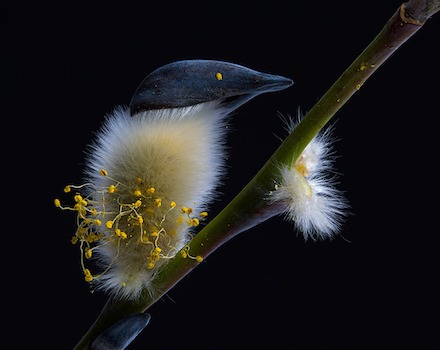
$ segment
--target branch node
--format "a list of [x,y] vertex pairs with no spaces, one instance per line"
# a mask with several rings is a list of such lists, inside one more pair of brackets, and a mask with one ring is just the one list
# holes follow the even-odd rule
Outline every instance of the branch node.
[[400,12],[399,10],[401,20],[405,23],[410,24],[421,26],[427,21],[420,21],[416,19],[407,11],[407,7],[405,3],[402,3],[400,7]]

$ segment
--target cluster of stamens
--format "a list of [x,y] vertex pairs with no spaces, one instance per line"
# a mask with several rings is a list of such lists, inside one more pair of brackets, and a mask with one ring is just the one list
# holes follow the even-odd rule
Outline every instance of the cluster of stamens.
[[[108,185],[104,188],[94,188],[93,184],[69,185],[64,188],[65,193],[74,193],[72,206],[64,206],[58,198],[54,200],[55,206],[63,210],[71,210],[76,212],[76,231],[71,240],[72,244],[79,244],[81,255],[81,264],[85,279],[88,283],[104,274],[117,260],[123,250],[142,258],[144,262],[144,268],[150,270],[154,268],[159,260],[173,258],[180,249],[183,257],[190,257],[199,261],[203,259],[199,256],[193,257],[189,255],[186,243],[179,235],[188,235],[188,229],[199,225],[201,220],[208,215],[204,211],[195,216],[191,207],[182,206],[177,210],[177,203],[168,198],[162,198],[157,192],[154,186],[147,186],[141,178],[135,178],[131,184],[125,184],[109,177],[106,170],[101,170],[100,174],[108,180]],[[85,261],[92,258],[94,251],[104,245],[115,252],[114,259],[104,271],[94,276],[87,267]],[[184,245],[182,250],[182,240]]]

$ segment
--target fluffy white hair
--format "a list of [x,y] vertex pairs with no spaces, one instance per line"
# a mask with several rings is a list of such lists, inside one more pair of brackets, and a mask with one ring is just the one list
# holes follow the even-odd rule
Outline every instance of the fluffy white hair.
[[[279,170],[279,177],[276,181],[277,189],[271,193],[270,200],[284,204],[286,219],[291,220],[298,232],[302,233],[305,239],[312,238],[313,240],[331,238],[339,232],[347,214],[348,204],[341,191],[336,188],[336,175],[333,170],[334,154],[332,145],[334,140],[331,135],[331,127],[314,137],[298,158],[295,163],[290,166],[281,166]],[[287,120],[287,130],[291,132],[299,120]]]

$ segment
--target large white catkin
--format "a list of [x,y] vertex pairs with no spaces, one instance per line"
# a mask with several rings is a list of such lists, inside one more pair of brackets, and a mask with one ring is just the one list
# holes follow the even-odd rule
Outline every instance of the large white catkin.
[[[105,272],[94,281],[97,289],[101,289],[119,297],[133,299],[145,288],[154,294],[153,278],[162,265],[188,242],[191,225],[175,224],[182,215],[179,207],[190,207],[196,215],[205,210],[217,195],[216,189],[224,172],[227,110],[214,101],[189,107],[146,111],[131,117],[128,108],[120,107],[107,116],[94,141],[90,146],[86,161],[86,181],[92,184],[89,195],[97,204],[98,211],[109,213],[109,218],[120,210],[120,202],[129,203],[134,202],[133,190],[141,185],[143,193],[148,188],[155,188],[154,199],[156,204],[137,210],[144,216],[150,219],[143,223],[143,232],[159,231],[160,240],[155,243],[164,259],[157,259],[154,268],[146,269],[146,262],[153,245],[139,243],[138,228],[128,227],[119,227],[129,233],[129,240],[99,244],[94,251],[94,256]],[[118,185],[117,200],[105,192],[95,190],[109,188],[115,181]],[[176,210],[169,210],[171,201],[178,204]],[[114,226],[105,232],[108,237],[113,234]],[[109,175],[104,177],[99,173],[103,168]],[[121,219],[118,225],[124,225]]]

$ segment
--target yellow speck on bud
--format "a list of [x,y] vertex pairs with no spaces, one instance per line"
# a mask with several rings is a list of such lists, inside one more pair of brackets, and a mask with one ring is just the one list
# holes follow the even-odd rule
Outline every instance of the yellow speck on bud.
[[220,81],[223,79],[223,76],[221,72],[217,72],[216,75],[217,80]]
[[199,261],[199,263],[203,261],[203,257],[199,255],[198,254],[195,258],[198,263]]
[[104,169],[101,169],[100,171],[100,175],[104,176],[108,176],[108,172]]

